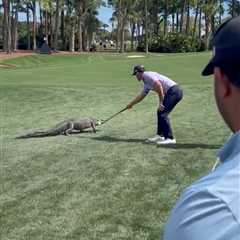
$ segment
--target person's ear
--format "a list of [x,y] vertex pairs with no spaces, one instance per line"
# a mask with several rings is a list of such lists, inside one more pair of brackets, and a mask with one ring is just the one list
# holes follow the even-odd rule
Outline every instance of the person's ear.
[[232,93],[231,83],[228,77],[224,72],[224,71],[217,67],[214,68],[215,81],[217,81],[219,92],[220,93],[222,98],[224,98],[229,97]]

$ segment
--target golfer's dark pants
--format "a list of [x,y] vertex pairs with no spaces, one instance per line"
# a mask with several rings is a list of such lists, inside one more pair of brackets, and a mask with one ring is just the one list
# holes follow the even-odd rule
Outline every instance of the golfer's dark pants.
[[173,134],[169,118],[168,116],[169,114],[180,100],[182,99],[183,95],[183,93],[181,89],[178,85],[175,85],[168,90],[164,97],[163,103],[164,109],[165,110],[159,111],[157,113],[158,119],[158,123],[157,134],[165,137],[166,138],[174,139]]

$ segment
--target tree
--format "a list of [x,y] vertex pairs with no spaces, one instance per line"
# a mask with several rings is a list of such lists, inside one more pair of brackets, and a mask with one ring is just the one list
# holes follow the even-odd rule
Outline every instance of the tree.
[[55,19],[55,24],[54,37],[54,41],[53,48],[56,52],[58,45],[58,39],[59,25],[59,21],[60,5],[60,0],[56,0],[56,4]]
[[37,48],[36,40],[37,24],[37,20],[36,5],[36,0],[31,0],[27,2],[28,6],[28,8],[32,11],[33,17],[32,33],[33,43],[33,50],[36,50]]
[[216,14],[218,8],[216,4],[216,0],[209,0],[202,4],[202,8],[205,16],[205,48],[208,49],[209,49],[209,45],[211,33],[212,32],[214,31],[214,24],[211,24],[212,19],[213,19],[215,14]]
[[8,52],[9,54],[11,51],[11,35],[10,28],[11,24],[10,19],[10,0],[3,0],[4,15],[4,19],[3,23],[4,31],[3,41],[4,41],[3,47],[4,51]]
[[148,53],[148,0],[145,0],[144,5],[144,9],[145,11],[144,10],[145,15],[144,13],[145,23],[145,52]]

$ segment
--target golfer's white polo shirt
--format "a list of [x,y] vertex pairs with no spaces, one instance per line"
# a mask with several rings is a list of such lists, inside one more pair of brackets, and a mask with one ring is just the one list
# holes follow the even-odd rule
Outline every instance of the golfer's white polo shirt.
[[146,71],[143,74],[143,79],[144,85],[143,92],[147,94],[151,90],[153,90],[155,82],[158,81],[160,81],[161,84],[163,89],[164,95],[168,90],[168,89],[175,85],[177,85],[178,84],[169,78],[156,72]]
[[219,151],[219,157],[222,164],[213,172],[212,172],[195,183],[186,189],[176,204],[165,227],[164,240],[240,240],[240,130],[228,140]]

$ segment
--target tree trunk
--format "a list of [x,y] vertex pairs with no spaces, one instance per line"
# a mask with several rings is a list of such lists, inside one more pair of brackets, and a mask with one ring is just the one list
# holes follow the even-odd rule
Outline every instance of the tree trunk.
[[126,8],[125,8],[121,15],[121,19],[120,34],[120,51],[122,54],[125,50],[125,46],[124,48],[125,42],[125,32],[126,16]]
[[190,24],[190,1],[188,0],[187,3],[187,12],[186,27],[186,31],[185,29],[186,34],[189,34]]
[[197,2],[196,10],[194,19],[193,32],[192,37],[194,38],[196,35],[197,21],[199,10],[199,3]]
[[202,9],[200,8],[199,16],[198,29],[198,37],[200,41],[201,39],[201,33],[202,25],[201,27],[202,23]]
[[185,18],[185,14],[186,4],[186,0],[183,0],[183,2],[181,12],[180,27],[180,33],[183,33],[183,29]]
[[211,17],[211,32],[215,32],[215,17],[213,14]]
[[177,9],[176,16],[176,32],[179,32],[179,13]]
[[9,0],[3,0],[4,16],[4,35],[3,50],[9,53],[10,53],[11,38],[10,25],[11,27],[10,16],[10,4]]
[[154,35],[158,35],[158,30],[159,26],[158,21],[158,13],[159,12],[155,11],[152,13],[152,17],[153,21],[152,19],[153,23],[153,31]]
[[0,26],[2,26],[1,33],[0,34],[0,38],[3,44],[4,42],[4,20],[3,22],[4,18],[3,16],[0,20]]
[[208,50],[209,49],[209,45],[210,29],[210,20],[211,20],[209,15],[206,13],[205,14],[205,40],[204,38],[205,42],[205,50]]
[[125,31],[124,33],[125,26],[125,22],[123,19],[122,22],[120,33],[120,52],[123,53],[125,49],[124,46],[125,42],[124,44],[125,40]]
[[75,26],[72,22],[70,33],[70,36],[69,49],[70,52],[74,52],[75,50]]
[[15,35],[15,7],[12,3],[11,15],[10,13],[11,17],[11,25],[10,29],[11,39],[10,48],[13,53],[14,49]]
[[2,0],[4,13],[3,18],[3,51],[6,51],[7,49],[7,37],[8,21],[8,7],[7,0],[3,0],[3,2]]
[[164,11],[164,36],[167,35],[168,31],[168,13],[169,15],[168,11],[168,7],[169,9],[168,4],[168,0],[165,0],[164,3],[165,4]]
[[120,37],[121,28],[122,22],[121,24],[122,19],[121,14],[122,16],[121,9],[121,0],[119,0],[119,4],[118,8],[119,8],[117,12],[117,25],[116,40],[116,51],[120,50],[119,49]]
[[36,25],[37,21],[36,10],[36,3],[37,2],[33,1],[33,50],[35,51],[37,49],[36,38]]
[[83,44],[84,42],[83,46],[84,44],[84,51],[89,51],[90,47],[89,49],[90,44],[89,39],[89,35],[86,27],[84,27],[84,32],[83,30],[84,34],[84,39]]
[[48,24],[48,12],[49,11],[45,10],[45,41],[47,45],[49,43],[48,39],[49,35]]
[[145,53],[148,53],[148,8],[147,3],[148,3],[147,1],[149,0],[145,0],[144,12],[145,24]]
[[18,16],[19,2],[20,4],[19,0],[16,3],[15,8],[16,9],[12,8],[12,35],[11,40],[12,38],[11,49],[12,51],[16,51],[17,50],[18,38]]
[[65,21],[64,10],[62,10],[61,13],[61,34],[62,46],[65,46],[65,41],[66,43],[65,36]]
[[53,16],[52,11],[50,11],[49,18],[50,23],[49,21],[50,38],[50,47],[52,48],[54,43],[53,28],[53,19],[52,14]]
[[88,37],[87,35],[88,41],[88,50],[91,48],[93,40],[93,35],[94,35],[92,31],[90,32],[88,32]]
[[141,39],[141,25],[138,21],[137,26],[137,37],[138,45],[140,43]]
[[43,26],[43,10],[41,4],[41,0],[39,2],[40,10],[39,8],[40,18],[40,26]]
[[79,17],[78,28],[78,52],[82,52],[83,50],[83,42],[82,33],[83,35],[82,28],[82,21],[81,17]]
[[53,46],[55,52],[57,50],[58,42],[58,36],[59,20],[59,8],[60,8],[59,4],[59,0],[56,0],[56,8],[55,19],[55,23],[54,38],[54,44]]
[[42,36],[44,31],[43,16],[43,10],[41,4],[41,0],[39,0],[39,7],[40,7],[39,11],[40,15],[40,27],[39,31]]
[[133,21],[131,24],[131,51],[135,50],[134,49],[134,36],[136,25]]
[[71,35],[72,27],[71,22],[70,18],[71,19],[69,11],[67,11],[66,16],[65,22],[66,26],[66,30],[64,44],[64,49],[70,51],[70,47]]
[[172,32],[176,31],[175,30],[175,14],[173,12],[172,17]]
[[30,31],[30,27],[29,12],[29,5],[27,2],[27,10],[26,8],[27,12],[26,11],[27,19],[27,49],[30,50],[31,48],[31,42]]

